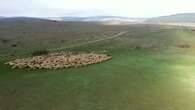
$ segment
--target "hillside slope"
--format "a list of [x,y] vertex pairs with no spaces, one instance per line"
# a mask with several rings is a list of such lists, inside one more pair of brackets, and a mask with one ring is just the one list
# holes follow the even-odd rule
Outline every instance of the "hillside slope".
[[177,14],[166,16],[156,17],[147,19],[146,22],[159,23],[159,22],[162,23],[177,23],[175,22],[179,23],[183,23],[188,22],[188,23],[191,22],[195,22],[195,13],[186,13],[182,14]]
[[4,22],[5,23],[16,23],[23,22],[21,23],[30,22],[37,22],[50,21],[48,20],[43,19],[39,18],[27,17],[0,17],[1,18],[0,23]]

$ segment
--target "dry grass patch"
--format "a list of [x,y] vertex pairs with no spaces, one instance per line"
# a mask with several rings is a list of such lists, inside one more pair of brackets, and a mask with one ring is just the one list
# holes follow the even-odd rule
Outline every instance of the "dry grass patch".
[[105,54],[86,53],[72,54],[74,53],[66,53],[63,52],[59,53],[54,53],[46,55],[42,55],[29,58],[19,59],[15,59],[17,60],[10,61],[5,64],[7,64],[13,67],[12,68],[23,68],[40,69],[54,69],[67,68],[76,67],[74,68],[85,66],[92,64],[100,63],[101,62],[111,59],[112,57]]

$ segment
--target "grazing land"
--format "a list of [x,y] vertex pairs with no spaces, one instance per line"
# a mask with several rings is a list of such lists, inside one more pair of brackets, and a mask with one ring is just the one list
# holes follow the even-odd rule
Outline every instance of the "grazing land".
[[[0,28],[0,110],[194,110],[195,108],[195,36],[195,32],[190,28],[185,27],[153,25],[147,24],[117,25],[101,25],[94,23],[68,22],[57,22],[45,21],[43,22],[27,22],[5,23],[1,23]],[[9,65],[4,65],[5,62],[15,59],[27,57],[33,57],[32,53],[41,50],[48,50],[51,52],[65,51],[66,52],[94,52],[102,54],[107,54],[112,56],[111,60],[101,63],[78,68],[51,70],[12,69]]]

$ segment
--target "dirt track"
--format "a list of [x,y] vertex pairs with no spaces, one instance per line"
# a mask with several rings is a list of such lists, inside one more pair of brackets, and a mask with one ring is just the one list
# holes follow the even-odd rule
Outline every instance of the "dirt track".
[[106,37],[101,39],[94,40],[82,43],[74,45],[72,45],[65,47],[66,46],[54,49],[47,49],[50,51],[54,51],[68,49],[81,46],[94,43],[102,41],[111,39],[116,38],[129,32],[127,31],[123,31],[125,32],[121,32],[114,35],[110,37]]

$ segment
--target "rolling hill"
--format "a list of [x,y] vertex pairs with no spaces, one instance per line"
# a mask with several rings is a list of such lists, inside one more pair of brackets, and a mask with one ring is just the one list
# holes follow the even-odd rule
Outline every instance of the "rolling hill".
[[151,18],[147,19],[145,22],[160,23],[184,23],[195,22],[195,13],[184,13],[182,14],[176,14],[167,16],[163,16]]
[[144,21],[146,19],[142,18],[130,18],[126,17],[114,16],[94,16],[90,17],[53,17],[45,18],[50,20],[65,21],[72,21],[87,22],[91,22],[106,23],[140,23]]
[[0,19],[2,19],[6,17],[0,16]]
[[60,21],[71,21],[88,22],[95,22],[109,24],[124,24],[141,23],[195,23],[195,13],[183,13],[179,14],[175,14],[166,16],[162,16],[149,18],[131,18],[127,17],[113,16],[100,16],[84,17],[53,17],[47,18],[45,19]]
[[181,23],[195,23],[195,13],[184,13],[180,14],[176,14],[172,15],[164,16],[149,18],[132,18],[128,17],[114,16],[100,16],[82,17],[68,17],[70,16],[64,17],[53,17],[41,18],[23,17],[16,17],[8,18],[0,17],[1,21],[0,19],[1,24],[2,22],[6,24],[7,23],[13,23],[32,22],[30,23],[37,22],[47,22],[52,20],[53,21],[58,22],[56,21],[65,22],[93,22],[107,24],[124,24],[141,23]]
[[7,24],[22,23],[34,23],[38,22],[36,23],[40,22],[38,23],[43,22],[50,22],[50,20],[43,19],[39,18],[25,17],[9,17],[3,18],[5,17],[0,17],[0,23],[3,24]]

